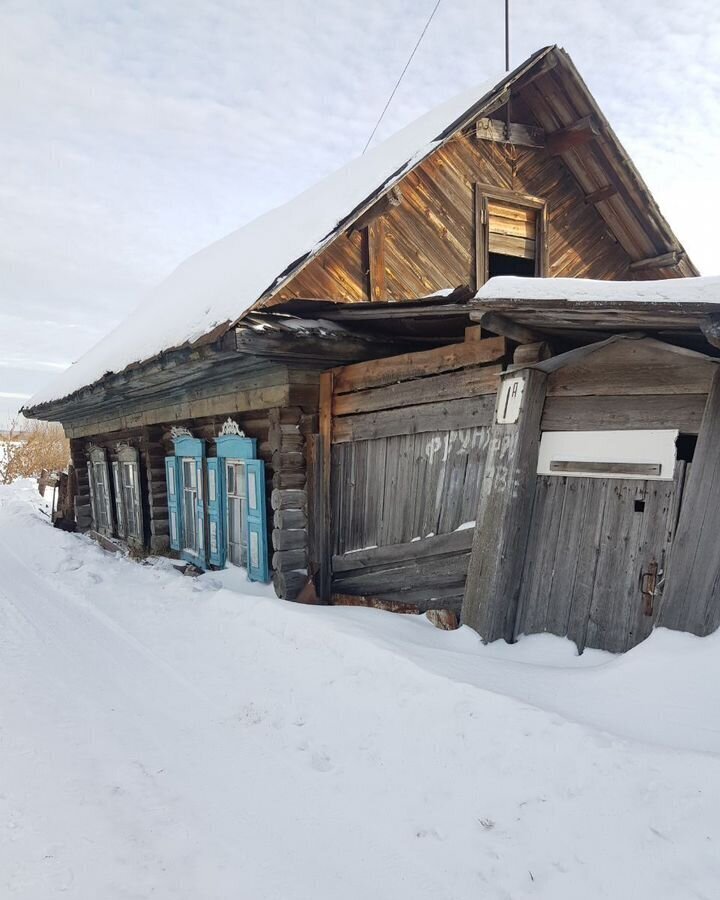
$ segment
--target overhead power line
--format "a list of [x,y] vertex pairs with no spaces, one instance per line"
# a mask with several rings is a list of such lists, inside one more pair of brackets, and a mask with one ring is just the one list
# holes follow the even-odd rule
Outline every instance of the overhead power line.
[[398,89],[403,78],[412,61],[414,56],[420,45],[439,7],[442,0],[437,0],[433,9],[403,69],[371,133],[364,147],[361,155],[364,155],[368,148],[392,101],[395,94]]

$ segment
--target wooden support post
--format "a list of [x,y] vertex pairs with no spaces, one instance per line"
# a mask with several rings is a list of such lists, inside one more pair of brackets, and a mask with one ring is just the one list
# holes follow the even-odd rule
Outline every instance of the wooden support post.
[[707,401],[692,464],[683,495],[679,519],[667,566],[666,585],[659,607],[657,625],[700,635],[706,635],[716,630],[720,624],[720,554],[718,550],[718,535],[720,531],[720,371],[716,371]]
[[367,233],[368,249],[368,293],[370,301],[383,301],[387,298],[385,276],[384,235],[385,235],[384,220],[380,217],[368,225]]
[[320,553],[318,580],[316,587],[317,593],[323,603],[331,603],[332,557],[331,487],[332,414],[332,404],[334,384],[334,372],[331,370],[322,374],[320,380],[319,419],[319,436],[318,443],[320,476],[319,495],[320,516],[316,526],[319,531],[318,545]]
[[522,380],[520,407],[515,421],[493,424],[478,505],[478,511],[462,609],[462,621],[476,630],[486,642],[502,638],[512,642],[534,496],[541,419],[546,389],[546,374],[538,370],[524,368],[504,377],[498,396],[498,418],[513,419],[504,400],[504,388],[518,379]]

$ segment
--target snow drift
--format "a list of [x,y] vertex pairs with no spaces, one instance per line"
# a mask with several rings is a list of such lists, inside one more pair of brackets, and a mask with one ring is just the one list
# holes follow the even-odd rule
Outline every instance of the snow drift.
[[86,538],[53,531],[39,510],[33,484],[0,489],[0,878],[0,895],[35,900],[61,896],[83,900],[136,898],[294,900],[393,898],[460,900],[475,898],[714,898],[720,878],[720,711],[713,695],[720,673],[720,635],[702,639],[662,631],[622,658],[595,651],[578,657],[569,641],[543,636],[484,648],[473,631],[437,632],[425,619],[353,608],[308,607],[278,601],[231,570],[183,579],[166,560],[143,566],[104,553]]

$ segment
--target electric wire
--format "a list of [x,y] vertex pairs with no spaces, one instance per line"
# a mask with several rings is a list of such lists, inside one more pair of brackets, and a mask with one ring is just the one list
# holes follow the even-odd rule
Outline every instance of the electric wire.
[[401,73],[369,137],[364,147],[361,155],[365,154],[383,119],[403,78],[413,59],[415,54],[419,47],[442,1],[443,0],[437,0],[433,9]]

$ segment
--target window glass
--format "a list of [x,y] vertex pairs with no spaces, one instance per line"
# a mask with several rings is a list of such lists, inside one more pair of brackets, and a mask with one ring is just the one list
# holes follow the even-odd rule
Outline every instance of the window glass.
[[248,474],[247,482],[248,486],[248,503],[251,510],[257,510],[257,491],[256,486],[255,473],[251,471]]

